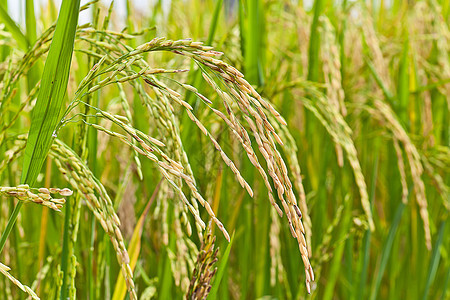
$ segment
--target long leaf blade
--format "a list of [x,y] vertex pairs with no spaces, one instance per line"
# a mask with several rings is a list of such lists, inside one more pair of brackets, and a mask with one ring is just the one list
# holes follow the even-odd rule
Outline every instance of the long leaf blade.
[[39,93],[36,104],[32,113],[32,120],[25,152],[21,182],[33,185],[42,166],[46,157],[51,144],[52,136],[58,122],[60,113],[64,103],[64,96],[66,92],[77,24],[78,20],[78,13],[80,5],[80,0],[65,0],[62,4],[53,39],[45,65]]

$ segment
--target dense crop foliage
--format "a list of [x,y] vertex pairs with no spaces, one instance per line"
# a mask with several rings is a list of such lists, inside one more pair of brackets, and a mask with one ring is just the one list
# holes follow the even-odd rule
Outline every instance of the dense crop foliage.
[[52,1],[39,9],[31,0],[24,1],[23,26],[16,23],[7,11],[11,1],[0,2],[0,299],[77,299],[307,299],[448,299],[450,292],[450,236],[448,219],[450,206],[450,2],[445,0],[379,2],[318,0],[310,7],[288,0],[207,1],[193,0],[154,1],[145,9],[126,0],[126,11],[104,1],[63,0],[60,8]]

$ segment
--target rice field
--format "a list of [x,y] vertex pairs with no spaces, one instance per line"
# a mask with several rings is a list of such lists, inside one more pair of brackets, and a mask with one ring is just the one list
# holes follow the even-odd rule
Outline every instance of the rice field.
[[450,1],[331,1],[253,0],[91,1],[69,0],[40,2],[2,0],[0,10],[0,299],[353,299],[450,299],[450,192]]

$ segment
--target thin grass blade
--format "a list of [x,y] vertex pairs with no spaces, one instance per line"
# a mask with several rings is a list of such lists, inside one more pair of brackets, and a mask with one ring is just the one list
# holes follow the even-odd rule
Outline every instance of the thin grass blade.
[[392,247],[396,234],[404,209],[406,205],[401,201],[396,210],[395,215],[386,240],[385,245],[381,254],[381,259],[379,268],[375,278],[370,299],[373,300],[377,299],[378,293],[380,288],[381,280],[383,276],[385,270],[390,256]]

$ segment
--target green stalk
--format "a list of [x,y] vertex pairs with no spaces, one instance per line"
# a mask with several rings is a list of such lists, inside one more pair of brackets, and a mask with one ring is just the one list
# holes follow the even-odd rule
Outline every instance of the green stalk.
[[[254,203],[254,220],[257,220],[259,226],[254,226],[255,233],[254,236],[254,241],[255,249],[259,249],[253,255],[254,262],[255,284],[255,297],[258,298],[262,297],[269,292],[270,280],[268,275],[270,268],[269,242],[270,236],[270,229],[271,217],[270,210],[274,208],[267,202],[258,204]],[[247,166],[246,170],[254,170]]]
[[263,85],[264,81],[262,64],[264,27],[263,3],[259,0],[249,0],[247,3],[247,23],[245,29],[246,32],[245,37],[245,51],[243,52],[244,62],[244,67],[246,78],[249,83],[259,86]]
[[[162,273],[159,277],[161,281],[159,292],[159,299],[174,299],[172,290],[173,288],[173,280],[172,275],[171,262],[167,250],[174,252],[176,251],[176,237],[174,232],[169,232],[169,245],[165,248],[167,249],[164,253],[164,257],[162,265],[163,265]],[[173,214],[169,214],[168,218],[168,222],[172,222]],[[168,211],[172,211],[170,209],[170,204]]]
[[[322,154],[326,152],[325,158],[330,160],[330,155],[328,139],[326,139],[326,133],[322,128],[317,126],[317,121],[312,112],[306,109],[304,114],[305,134],[306,139],[312,143],[306,143],[306,150],[313,154],[308,157],[307,165],[311,187],[319,191],[317,200],[319,213],[315,219],[317,223],[318,231],[321,233],[327,220],[320,216],[326,216],[325,197],[325,191],[322,189],[318,189],[319,185],[324,182],[326,178],[321,176],[322,172],[327,168],[327,164],[321,164],[323,158]],[[319,19],[323,12],[327,0],[316,0],[313,8],[314,14],[310,29],[310,41],[308,51],[308,67],[307,80],[314,82],[320,82],[320,48],[321,38],[319,29],[320,25]],[[313,102],[317,101],[313,95],[307,95]],[[317,169],[316,166],[322,166]]]
[[[357,292],[355,295],[357,299],[363,299],[366,287],[366,283],[368,272],[368,268],[370,257],[370,248],[372,233],[369,228],[365,233],[363,239],[363,247],[364,251],[360,260],[359,264],[361,265],[359,278],[360,278]],[[373,212],[373,205],[375,197],[376,188],[376,184],[378,180],[379,158],[380,157],[379,142],[375,143],[375,153],[374,164],[372,172],[372,177],[369,198],[371,205],[371,209]]]
[[0,240],[0,253],[1,253],[6,243],[6,241],[13,227],[18,216],[20,210],[23,204],[22,200],[21,202],[20,200],[15,207],[12,214],[11,215],[4,232],[3,233]]
[[35,14],[34,1],[32,0],[26,0],[26,12],[25,10],[26,16],[26,32],[28,40],[30,43],[34,43],[36,40],[36,21]]
[[308,81],[319,81],[319,61],[320,45],[319,22],[319,17],[321,16],[326,0],[318,0],[314,2],[314,13],[313,20],[311,25],[310,34],[311,40],[310,38],[308,61]]
[[371,73],[377,83],[383,92],[386,98],[389,102],[393,102],[394,100],[394,98],[392,94],[384,84],[382,80],[378,74],[377,73],[373,64],[366,58],[367,59],[365,59]]
[[[90,217],[90,226],[91,230],[90,239],[90,244],[88,252],[87,264],[88,264],[86,273],[87,277],[88,289],[88,299],[91,300],[97,299],[95,297],[95,287],[98,280],[94,275],[94,249],[96,234],[96,219],[92,214]],[[98,140],[97,130],[90,126],[88,129],[88,153],[90,154],[88,157],[88,165],[95,177],[99,178],[98,170],[97,166],[98,166],[97,158]],[[99,107],[99,101],[100,93],[96,93],[92,98],[92,105],[95,107]],[[98,8],[98,3],[94,3],[92,7],[92,16],[93,20],[99,20],[96,17],[96,12]],[[91,122],[98,125],[98,117],[95,117]],[[98,24],[94,21],[93,27],[98,29]],[[97,61],[88,63],[90,64],[87,66],[90,66]],[[103,24],[106,26],[106,23]]]
[[93,273],[94,259],[94,255],[95,233],[95,228],[96,230],[95,223],[95,217],[92,215],[90,216],[91,220],[91,232],[89,249],[88,256],[87,274],[88,290],[88,294],[89,300],[94,300],[95,298],[94,290],[95,286],[95,278]]
[[440,300],[444,300],[447,294],[447,290],[449,285],[450,279],[450,268],[447,268],[446,278],[445,279],[442,290],[442,294]]

